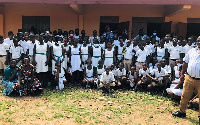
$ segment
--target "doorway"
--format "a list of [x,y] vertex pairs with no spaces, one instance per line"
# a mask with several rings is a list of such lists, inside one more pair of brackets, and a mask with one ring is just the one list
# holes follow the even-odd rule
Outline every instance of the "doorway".
[[50,31],[50,16],[22,16],[22,31],[25,32],[29,32],[31,31],[35,33],[35,34],[38,33],[45,32],[46,30]]

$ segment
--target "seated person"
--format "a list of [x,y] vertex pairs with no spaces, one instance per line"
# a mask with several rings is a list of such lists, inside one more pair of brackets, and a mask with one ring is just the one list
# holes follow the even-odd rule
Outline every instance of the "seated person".
[[9,95],[13,92],[14,94],[15,89],[18,89],[18,87],[15,87],[17,83],[18,77],[18,70],[19,70],[18,66],[16,66],[17,63],[15,59],[11,59],[10,65],[5,69],[4,74],[4,78],[2,79],[2,83],[4,88],[3,93],[5,95]]
[[131,67],[129,72],[127,74],[127,84],[129,84],[131,88],[133,88],[135,84],[135,83],[137,80],[137,75],[136,68],[135,67]]
[[149,72],[151,73],[146,75],[152,80],[151,85],[150,83],[147,87],[148,91],[150,91],[150,92],[155,90],[155,88],[163,87],[165,88],[168,81],[167,79],[169,78],[166,78],[170,76],[169,75],[161,66],[161,64],[159,61],[157,64],[157,69],[153,69],[153,70]]
[[116,80],[117,86],[121,86],[122,85],[124,87],[126,87],[126,70],[123,63],[121,62],[119,63],[119,67],[115,72],[116,76]]
[[56,90],[60,90],[64,89],[64,83],[66,83],[67,82],[65,76],[65,71],[63,70],[65,70],[63,66],[62,68],[60,63],[56,63],[55,66],[54,74],[55,76],[54,82],[55,84],[54,88],[56,85]]
[[137,91],[138,86],[140,88],[145,88],[143,87],[147,88],[146,87],[150,82],[150,80],[147,76],[148,73],[150,73],[150,71],[147,65],[147,63],[143,63],[142,65],[142,69],[139,70],[139,76],[138,80],[139,80],[135,87],[135,91]]
[[183,89],[183,84],[178,83],[180,82],[180,73],[182,69],[182,66],[179,67],[179,69],[177,65],[175,66],[174,67],[174,74],[173,72],[174,76],[171,78],[175,78],[174,79],[171,83],[170,88],[167,88],[166,90],[169,96],[174,99],[179,100],[181,99],[181,97]]
[[95,68],[93,68],[91,59],[87,59],[87,65],[84,69],[84,79],[82,81],[83,86],[85,86],[87,88],[93,87],[92,88],[94,87],[94,78],[95,74],[94,76],[94,70],[93,69]]
[[35,77],[35,66],[33,66],[30,62],[29,58],[24,58],[24,64],[23,64],[19,67],[18,84],[20,87],[20,91],[19,89],[20,95],[21,96],[23,95],[36,94],[36,91],[38,95],[39,94],[42,92],[41,84],[37,78],[33,78]]
[[112,72],[110,72],[110,67],[106,67],[105,70],[105,72],[103,72],[101,77],[99,87],[100,87],[104,90],[106,90],[103,92],[108,92],[109,94],[110,90],[110,87],[114,87],[115,85],[115,80],[114,76]]
[[96,85],[98,90],[99,88],[99,86],[102,73],[106,70],[105,69],[104,62],[101,58],[98,63],[98,66],[96,67],[94,67],[95,73],[95,77],[94,82]]

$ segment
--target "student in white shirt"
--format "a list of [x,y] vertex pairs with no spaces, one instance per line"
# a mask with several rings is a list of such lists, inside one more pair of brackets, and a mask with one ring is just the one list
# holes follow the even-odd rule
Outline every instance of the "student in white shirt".
[[177,41],[174,37],[173,41],[173,45],[168,48],[168,52],[170,53],[170,57],[169,64],[170,64],[178,59],[180,59],[180,54],[181,50],[180,46],[177,45]]
[[146,88],[146,87],[150,82],[150,80],[147,76],[148,73],[149,75],[150,71],[148,68],[148,67],[147,63],[143,63],[142,66],[142,67],[139,71],[138,78],[138,82],[135,87],[135,91],[137,91],[137,88]]
[[6,66],[8,63],[8,49],[7,51],[8,45],[4,42],[3,38],[4,37],[0,35],[0,73],[3,77],[4,73],[4,69],[5,70],[7,66]]
[[92,45],[94,43],[94,39],[98,39],[96,40],[100,41],[100,37],[97,36],[97,31],[95,29],[93,32],[93,36],[89,37],[89,40]]
[[8,34],[8,38],[4,39],[4,41],[8,46],[8,50],[13,44],[13,37],[14,35],[12,31],[9,31]]
[[119,68],[115,71],[116,75],[116,80],[117,86],[123,85],[121,86],[123,87],[127,87],[126,84],[126,68],[125,70],[124,66],[122,62],[120,63],[119,64]]
[[105,49],[104,56],[104,65],[107,66],[111,66],[111,64],[113,64],[115,60],[115,50],[116,49],[112,48],[112,44],[109,40],[107,43],[107,48]]
[[117,56],[117,64],[119,64],[119,62],[122,62],[123,57],[122,53],[124,45],[123,39],[121,37],[119,46],[116,47],[117,52],[116,50]]
[[27,53],[29,57],[31,64],[33,60],[33,51],[35,44],[35,38],[34,34],[30,34],[29,38],[30,36],[30,40],[28,42],[27,40],[28,46],[28,48]]
[[130,85],[130,86],[132,89],[137,81],[137,75],[136,68],[135,67],[131,67],[130,71],[127,73],[127,84]]
[[94,40],[94,45],[92,47],[91,52],[92,60],[92,64],[93,66],[97,66],[100,59],[102,59],[103,51],[103,50],[99,45],[99,43],[97,39]]
[[83,86],[87,88],[91,88],[89,87],[93,88],[94,86],[94,79],[97,79],[95,78],[94,67],[93,68],[92,63],[91,59],[87,59],[87,65],[84,69],[84,79],[82,81]]
[[23,49],[24,53],[25,56],[27,53],[28,45],[27,41],[29,40],[29,35],[27,31],[26,33],[25,31],[24,36],[23,38],[23,34],[20,34],[19,38],[20,36],[21,38],[19,41],[19,43]]
[[147,56],[149,55],[147,51],[146,53],[146,49],[145,51],[144,48],[142,44],[140,42],[139,47],[140,49],[136,52],[135,56],[137,57],[135,65],[136,65],[136,70],[138,71],[140,71],[138,70],[142,68],[142,65],[145,61],[146,63]]
[[110,92],[110,87],[114,87],[115,85],[115,80],[114,76],[112,72],[110,72],[110,67],[106,67],[105,70],[105,72],[103,72],[101,77],[99,87],[104,88],[105,88],[105,92]]
[[10,47],[10,51],[9,49],[11,59],[16,59],[17,65],[21,65],[22,63],[22,58],[24,53],[23,49],[18,43],[18,38],[15,37],[13,40],[14,45]]
[[127,46],[124,46],[123,50],[123,54],[122,52],[124,58],[123,62],[124,64],[124,68],[125,66],[126,71],[129,71],[132,64],[132,60],[134,53],[135,55],[135,50],[134,50],[132,45],[131,47],[131,42],[129,39],[127,42]]
[[163,58],[167,57],[167,50],[168,49],[164,48],[164,41],[165,40],[161,39],[159,46],[156,47],[156,52],[157,60],[158,62],[162,60]]
[[146,75],[152,80],[151,85],[150,83],[147,87],[148,91],[155,91],[156,88],[161,87],[166,87],[167,82],[166,84],[167,81],[168,83],[167,77],[169,77],[169,74],[161,67],[161,63],[159,61],[157,64],[157,69],[155,69],[149,72],[151,73]]

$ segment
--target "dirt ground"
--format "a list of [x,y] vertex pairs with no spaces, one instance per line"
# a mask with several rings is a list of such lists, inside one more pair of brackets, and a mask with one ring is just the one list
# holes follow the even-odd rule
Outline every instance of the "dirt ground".
[[[90,100],[83,98],[81,99],[73,98],[69,100],[68,99],[61,102],[51,100],[40,97],[9,97],[0,95],[0,125],[6,125],[10,124],[13,125],[35,125],[39,124],[44,125],[78,125],[82,124],[89,125],[95,124],[110,125],[170,125],[174,124],[181,125],[188,125],[197,124],[197,120],[198,112],[193,110],[188,110],[187,118],[183,119],[171,117],[171,113],[178,109],[178,105],[174,106],[167,101],[150,99],[159,102],[159,106],[154,106],[151,104],[141,105],[140,106],[141,102],[136,102],[129,104],[123,103],[119,103],[115,100],[112,102],[107,101],[111,98],[105,96],[103,100],[96,98]],[[142,101],[141,99],[137,101]]]

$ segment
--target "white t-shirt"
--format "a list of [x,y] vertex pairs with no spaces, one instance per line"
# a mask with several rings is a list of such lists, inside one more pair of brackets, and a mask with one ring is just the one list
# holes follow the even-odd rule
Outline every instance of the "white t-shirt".
[[181,47],[179,46],[172,46],[168,48],[168,52],[170,53],[170,59],[180,59],[180,57]]
[[124,58],[127,59],[132,59],[132,58],[134,54],[133,51],[132,53],[133,48],[131,45],[128,47],[126,47],[126,53],[124,54]]
[[[160,72],[158,71],[158,67],[157,69],[153,69],[150,73],[152,74],[150,75],[155,75],[155,79],[156,78],[159,76],[161,76],[167,74],[165,70],[164,70],[162,67]],[[164,79],[162,78],[164,77],[159,77],[158,79],[159,81]]]
[[107,71],[103,72],[100,80],[102,82],[108,82],[115,81],[114,76],[112,72],[109,72],[108,76],[106,73],[106,72]]
[[22,47],[20,46],[14,47],[16,46],[11,46],[10,49],[10,53],[12,54],[12,58],[15,59],[16,59],[20,58],[21,54],[25,53],[24,52]]
[[25,54],[26,53],[28,48],[28,44],[24,39],[23,41],[21,40],[20,39],[19,43],[22,47]]
[[33,56],[33,51],[35,43],[31,43],[33,42],[31,41],[26,42],[28,43],[29,55],[29,56]]
[[146,60],[147,55],[148,57],[148,52],[145,51],[147,50],[143,50],[140,49],[136,52],[137,60],[135,61],[140,62],[145,62]]
[[115,73],[117,74],[115,75],[119,77],[122,76],[126,76],[126,69],[124,67],[121,72],[119,68],[118,68]]
[[5,40],[4,38],[4,41],[7,45],[8,43],[9,49],[8,47],[8,51],[13,44],[13,40],[10,40],[10,38],[6,38]]
[[149,72],[150,74],[150,70],[147,68],[146,72],[143,68],[139,70],[139,76],[141,77],[142,76],[146,76]]
[[8,48],[8,43],[7,45],[4,41],[1,45],[0,43],[0,55],[6,56],[7,54],[7,52],[5,51],[7,51],[9,47]]

